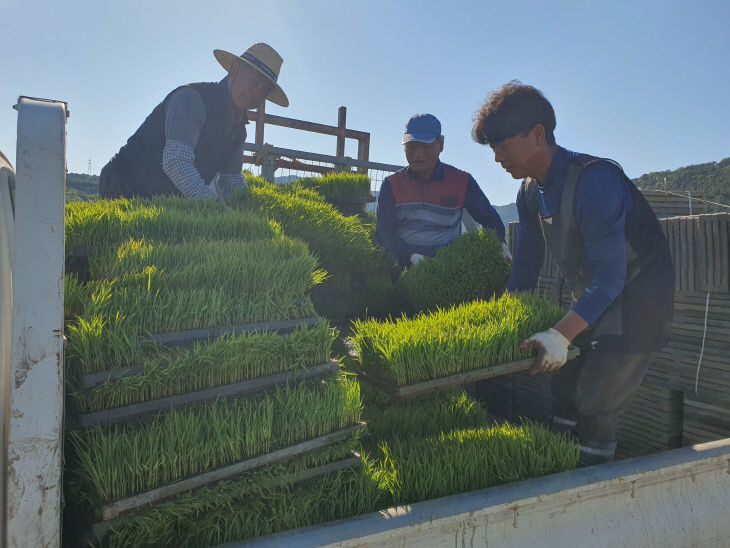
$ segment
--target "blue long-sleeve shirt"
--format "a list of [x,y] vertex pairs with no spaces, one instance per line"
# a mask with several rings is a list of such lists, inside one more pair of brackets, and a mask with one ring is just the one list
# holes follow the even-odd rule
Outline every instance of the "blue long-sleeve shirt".
[[[582,174],[577,187],[573,212],[578,227],[583,237],[586,254],[593,279],[571,309],[590,324],[594,324],[621,292],[626,280],[626,256],[625,233],[626,219],[633,205],[630,190],[620,169],[610,162],[601,162],[590,165]],[[510,291],[531,289],[535,287],[544,256],[544,241],[538,220],[529,214],[524,193],[522,188],[516,197],[519,220],[518,242],[508,286]],[[552,216],[557,214],[560,207],[569,160],[578,154],[558,146],[545,181],[538,185],[538,205],[542,216]]]
[[[396,214],[396,201],[389,181],[387,177],[382,183],[378,197],[376,228],[376,235],[379,242],[395,257],[403,264],[407,264],[412,253],[416,252],[432,256],[437,251],[438,245],[430,249],[423,248],[415,249],[407,244],[398,236],[397,231],[400,223]],[[500,216],[491,204],[473,177],[470,174],[464,199],[464,207],[474,219],[486,229],[494,229],[501,241],[505,241],[505,228]],[[439,161],[429,180],[444,180],[444,164]],[[417,179],[421,178],[412,170],[406,167],[406,175]],[[428,184],[427,180],[422,184]]]

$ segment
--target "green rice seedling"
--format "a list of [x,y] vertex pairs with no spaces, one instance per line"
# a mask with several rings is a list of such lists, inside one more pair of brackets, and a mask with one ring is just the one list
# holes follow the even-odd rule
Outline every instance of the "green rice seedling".
[[[281,336],[275,333],[249,333],[236,336],[223,336],[211,342],[198,343],[189,349],[173,349],[159,350],[155,358],[145,360],[143,373],[110,382],[86,392],[76,392],[72,394],[78,410],[84,413],[103,410],[224,385],[328,362],[332,343],[336,334],[324,320],[315,326],[299,328],[289,335]],[[162,367],[163,361],[168,366]]]
[[200,240],[239,239],[248,240],[273,237],[280,234],[280,228],[254,211],[226,211],[223,205],[213,200],[187,200],[182,198],[158,197],[151,200],[130,199],[100,200],[89,202],[73,202],[66,205],[65,223],[66,249],[70,251],[80,247],[96,248],[119,244],[129,238],[178,242],[190,240]]
[[282,386],[255,399],[233,400],[219,400],[210,405],[171,411],[134,425],[93,428],[85,431],[72,432],[69,437],[74,448],[78,465],[73,474],[72,483],[82,499],[94,504],[117,499],[252,457],[351,426],[359,420],[361,408],[358,384],[342,375],[326,381]]
[[67,366],[67,373],[73,376],[120,367],[136,363],[140,363],[145,355],[145,349],[139,336],[137,327],[124,316],[118,313],[108,318],[99,314],[90,315],[83,318],[77,318],[76,323],[66,325],[67,345],[65,355],[65,362]]
[[[89,268],[91,277],[97,280],[112,280],[116,291],[125,287],[139,288],[148,292],[167,289],[212,286],[225,291],[233,298],[248,298],[258,295],[275,294],[284,299],[300,298],[311,286],[322,281],[326,273],[316,269],[316,259],[309,254],[306,244],[283,237],[277,240],[201,242],[172,245],[150,244],[134,240],[128,241],[113,253],[103,253],[91,259]],[[92,281],[87,287],[95,287]]]
[[367,383],[362,383],[361,388],[364,405],[363,419],[368,425],[368,432],[372,437],[366,438],[368,448],[373,449],[375,444],[382,440],[394,438],[423,438],[459,429],[474,428],[486,425],[487,421],[486,411],[474,400],[469,399],[461,389],[454,389],[393,403],[388,396],[377,394],[378,389],[370,387]]
[[216,265],[236,262],[240,263],[270,260],[282,260],[309,255],[309,250],[304,242],[279,235],[275,237],[250,241],[238,240],[201,241],[197,240],[179,243],[166,243],[130,238],[114,248],[108,248],[96,254],[89,259],[89,279],[110,279],[131,272],[138,272],[152,265],[160,269],[180,269],[195,263],[206,261]]
[[171,502],[162,504],[140,515],[127,518],[116,526],[104,541],[110,548],[131,546],[165,548],[189,548],[222,544],[352,516],[386,507],[388,493],[378,480],[378,475],[372,464],[364,457],[362,468],[347,470],[293,485],[286,481],[283,474],[265,472],[247,477],[237,482],[228,482],[212,489],[184,495]]
[[77,274],[74,273],[70,274],[66,274],[64,280],[64,319],[69,320],[82,313],[83,307],[83,302],[86,295],[84,284],[79,281]]
[[427,259],[406,269],[399,279],[398,286],[406,298],[416,310],[428,310],[478,299],[488,299],[504,291],[511,268],[502,255],[502,243],[493,230],[480,230],[461,235],[451,244],[439,250],[435,257]]
[[360,276],[371,270],[375,257],[375,249],[366,231],[357,218],[342,216],[331,205],[302,198],[294,194],[284,194],[270,188],[261,186],[238,192],[235,197],[236,208],[260,210],[279,223],[287,236],[299,238],[307,242],[312,253],[319,258],[321,264],[331,275]]
[[371,180],[367,175],[354,173],[342,172],[336,172],[324,175],[320,177],[309,177],[296,180],[292,185],[307,189],[311,189],[322,195],[330,202],[335,202],[343,198],[363,198],[371,196]]
[[399,505],[480,489],[573,469],[578,465],[578,445],[565,436],[552,433],[544,427],[527,422],[517,425],[504,424],[464,430],[456,430],[424,438],[391,438],[381,443],[377,457],[381,461],[381,465],[393,475],[390,485],[394,504]]
[[[144,345],[141,337],[146,334],[161,333],[309,317],[316,313],[308,297],[294,300],[267,294],[248,299],[233,300],[227,292],[217,288],[172,289],[164,292],[125,287],[109,292],[109,298],[99,302],[90,301],[89,310],[73,324],[67,326],[67,358],[70,365],[78,372],[84,374],[140,363],[144,355]],[[100,284],[92,295],[94,297],[108,289],[106,285]],[[129,312],[122,315],[121,310]]]
[[[235,507],[247,504],[253,498],[258,498],[267,493],[280,493],[292,490],[297,473],[348,458],[358,446],[358,436],[331,447],[297,459],[289,463],[272,466],[262,470],[248,473],[235,480],[229,480],[181,495],[170,501],[164,502],[144,511],[123,519],[116,524],[108,539],[111,546],[126,545],[134,538],[134,545],[153,546],[167,546],[169,541],[182,542],[182,546],[195,545],[190,543],[199,538],[203,530],[219,520],[214,514],[230,515]],[[245,538],[245,532],[241,530],[239,538]],[[328,479],[336,479],[336,474],[331,474]],[[130,541],[120,542],[128,537]]]
[[364,369],[399,385],[411,384],[462,372],[530,357],[530,351],[519,349],[518,344],[530,335],[554,325],[565,312],[545,299],[531,292],[515,295],[505,294],[498,299],[468,303],[443,310],[420,314],[413,318],[388,319],[381,322],[373,320],[353,322],[353,343]]
[[298,184],[298,180],[291,183],[283,184],[273,183],[260,176],[255,176],[246,172],[246,177],[247,185],[251,188],[265,188],[283,194],[293,194],[301,198],[322,203],[326,201],[324,196],[313,189],[307,188]]
[[358,470],[349,470],[302,484],[292,485],[274,484],[267,473],[204,491],[201,496],[191,493],[120,522],[106,539],[110,546],[126,546],[131,543],[138,546],[185,547],[216,545],[311,525],[410,503],[571,469],[577,465],[577,449],[574,444],[537,426],[526,423],[515,427],[507,425],[455,431],[420,439],[410,438],[384,442],[375,455],[363,455],[363,467]]

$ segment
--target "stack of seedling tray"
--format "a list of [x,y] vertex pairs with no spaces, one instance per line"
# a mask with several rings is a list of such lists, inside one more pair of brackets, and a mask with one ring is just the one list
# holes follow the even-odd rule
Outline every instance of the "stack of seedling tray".
[[663,386],[655,384],[650,381],[644,381],[641,385],[625,410],[619,417],[617,457],[624,458],[645,455],[682,446],[683,403],[683,396],[682,392]]
[[730,388],[730,294],[717,292],[705,292],[686,292],[682,291],[675,294],[674,313],[670,340],[667,345],[654,355],[649,373],[651,377],[672,387],[694,395],[694,399],[704,401],[712,405],[728,406],[728,395]]
[[[415,396],[475,381],[527,370],[533,362],[530,351],[519,350],[519,343],[530,335],[554,325],[562,316],[562,310],[532,292],[515,296],[507,294],[489,301],[476,301],[429,313],[422,313],[412,318],[403,317],[399,319],[355,321],[353,333],[354,349],[360,361],[363,379],[375,385],[392,396],[400,398]],[[571,349],[570,357],[577,355],[577,349]]]
[[[93,537],[123,538],[142,524],[149,506],[167,505],[168,517],[193,504],[217,512],[211,501],[255,496],[251,478],[264,476],[272,490],[359,464],[353,453],[361,430],[359,388],[329,357],[334,334],[327,322],[316,317],[306,292],[324,276],[304,243],[284,236],[278,225],[253,212],[226,210],[215,201],[153,200],[122,200],[70,205],[67,211],[67,246],[89,248],[87,272],[66,279],[67,371],[70,407],[68,445],[67,497],[83,509]],[[155,522],[156,529],[174,531],[174,524]]]
[[[318,312],[339,324],[345,324],[366,306],[363,297],[364,289],[370,286],[374,274],[381,270],[382,256],[377,250],[371,237],[371,230],[357,217],[343,215],[316,190],[328,189],[328,195],[336,195],[337,180],[333,177],[300,180],[288,185],[274,185],[257,177],[248,177],[249,190],[238,193],[235,198],[235,207],[242,210],[261,211],[280,224],[287,235],[298,238],[307,243],[312,254],[316,256],[321,266],[328,274],[327,278],[313,289],[311,295]],[[328,181],[327,187],[317,186],[314,182],[307,186],[301,181]]]
[[694,400],[691,394],[686,394],[684,402],[684,418],[682,435],[683,439],[683,445],[691,445],[713,441],[730,437],[730,409],[726,406],[717,406]]

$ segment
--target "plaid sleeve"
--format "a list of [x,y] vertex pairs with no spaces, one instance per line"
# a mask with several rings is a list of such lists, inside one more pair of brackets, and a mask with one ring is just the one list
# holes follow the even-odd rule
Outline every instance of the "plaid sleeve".
[[205,183],[196,168],[194,163],[195,157],[194,151],[187,143],[177,140],[167,140],[162,155],[162,166],[164,172],[175,186],[186,197],[200,198],[215,197],[215,195],[212,191]]

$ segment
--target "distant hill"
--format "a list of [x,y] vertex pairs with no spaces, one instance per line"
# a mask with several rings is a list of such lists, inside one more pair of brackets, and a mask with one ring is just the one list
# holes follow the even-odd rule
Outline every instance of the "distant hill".
[[99,197],[99,176],[74,173],[67,173],[66,178],[66,202],[73,201],[96,199]]
[[278,184],[288,184],[296,180],[301,178],[301,176],[297,175],[288,175],[284,176],[278,176],[274,178],[274,182]]
[[[682,167],[673,171],[664,171],[645,174],[633,180],[639,189],[650,190],[681,191],[684,195],[687,191],[704,194],[704,199],[722,204],[730,205],[730,157],[718,162],[713,162]],[[717,206],[709,205],[709,212],[729,211],[728,209]]]
[[501,218],[504,225],[507,226],[509,222],[516,221],[518,220],[518,215],[516,205],[515,203],[499,206],[494,206],[494,207]]

